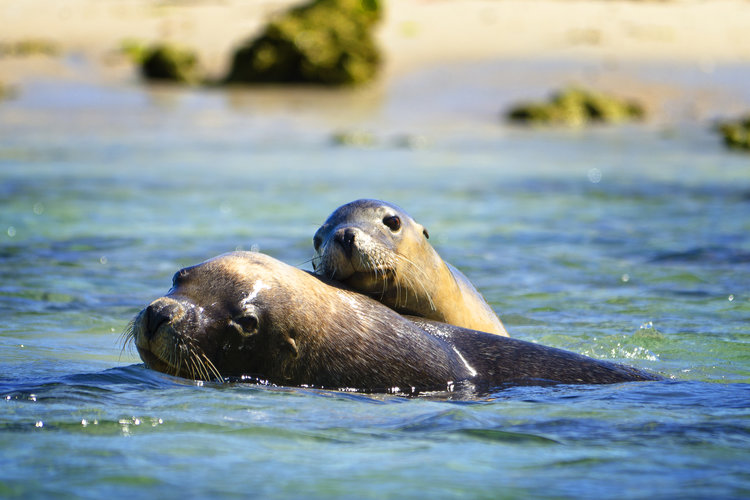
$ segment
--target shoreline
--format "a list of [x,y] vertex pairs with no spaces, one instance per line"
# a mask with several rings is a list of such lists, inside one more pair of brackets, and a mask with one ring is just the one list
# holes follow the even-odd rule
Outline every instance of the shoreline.
[[[621,0],[471,0],[461,1],[400,0],[387,3],[385,17],[377,31],[385,60],[380,79],[389,80],[414,70],[445,63],[488,60],[575,60],[598,61],[608,64],[665,61],[707,67],[724,64],[750,64],[750,37],[746,36],[746,27],[750,25],[750,2],[743,0],[716,0],[705,2],[694,0],[637,1]],[[125,40],[146,42],[168,41],[196,50],[207,73],[212,76],[222,75],[226,70],[234,47],[256,34],[272,15],[299,1],[226,0],[220,4],[201,0],[185,2],[148,0],[123,0],[113,4],[97,0],[72,0],[51,6],[48,0],[5,0],[0,7],[0,20],[5,27],[0,42],[6,44],[27,40],[49,41],[61,53],[56,57],[0,57],[0,80],[10,84],[34,74],[67,76],[54,60],[73,55],[94,66],[102,78],[120,78],[130,63],[119,51]]]

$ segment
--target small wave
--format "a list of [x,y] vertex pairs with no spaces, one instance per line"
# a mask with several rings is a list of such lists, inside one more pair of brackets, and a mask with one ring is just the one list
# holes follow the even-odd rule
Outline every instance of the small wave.
[[32,402],[58,400],[86,402],[99,401],[109,398],[116,398],[119,393],[135,390],[142,390],[148,388],[160,388],[178,385],[194,385],[193,381],[177,378],[147,369],[141,364],[108,369],[102,372],[75,374],[49,379],[38,380],[33,382],[6,382],[0,386],[0,398],[8,400],[27,400]]
[[683,251],[669,252],[663,252],[659,253],[652,258],[650,262],[659,263],[696,263],[741,264],[750,263],[750,252],[740,250],[721,246],[708,246],[706,247],[697,247]]
[[560,442],[544,436],[527,433],[513,432],[494,429],[462,429],[455,432],[461,435],[484,441],[497,442],[509,444],[561,444]]

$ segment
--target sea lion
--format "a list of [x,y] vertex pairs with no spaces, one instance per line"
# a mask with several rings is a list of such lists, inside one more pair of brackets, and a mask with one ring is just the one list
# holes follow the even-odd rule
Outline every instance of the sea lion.
[[477,387],[492,387],[513,382],[607,383],[655,379],[652,375],[638,370],[531,343],[420,319],[414,322],[372,299],[262,254],[251,252],[233,252],[176,272],[170,292],[152,302],[136,316],[126,334],[126,343],[133,342],[146,366],[159,371],[192,379],[206,380],[245,376],[279,385],[304,386],[333,389],[353,389],[370,392],[418,392],[450,389],[456,383],[467,383]]
[[472,329],[505,336],[509,336],[499,318],[464,274],[442,259],[428,241],[429,235],[426,229],[399,207],[379,200],[361,199],[346,204],[336,209],[314,235],[313,242],[315,252],[312,262],[317,274],[338,281],[377,300],[403,314],[413,315]]

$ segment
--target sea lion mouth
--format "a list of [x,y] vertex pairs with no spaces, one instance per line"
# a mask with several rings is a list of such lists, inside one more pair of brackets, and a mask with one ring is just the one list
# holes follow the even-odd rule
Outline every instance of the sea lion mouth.
[[167,374],[195,380],[214,380],[223,381],[224,378],[214,364],[205,353],[188,339],[180,339],[166,346],[163,342],[153,347],[150,342],[148,346],[136,345],[137,351],[147,368]]
[[172,367],[169,363],[161,359],[151,351],[140,346],[136,346],[139,355],[147,368],[164,373],[168,373],[173,374],[177,371],[176,367]]
[[160,321],[155,331],[149,333],[147,329],[147,320],[144,310],[134,319],[125,335],[125,344],[132,342],[135,346],[140,357],[148,368],[171,375],[197,380],[210,380],[214,379],[223,380],[222,376],[212,360],[208,357],[197,341],[189,336],[181,334],[171,320]]

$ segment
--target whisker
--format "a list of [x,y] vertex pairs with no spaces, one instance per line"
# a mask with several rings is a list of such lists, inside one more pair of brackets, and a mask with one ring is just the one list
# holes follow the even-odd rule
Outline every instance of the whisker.
[[399,260],[405,264],[410,268],[411,273],[398,273],[403,276],[411,276],[411,278],[407,280],[407,286],[412,289],[416,300],[419,301],[419,296],[416,289],[420,288],[423,290],[424,294],[428,301],[431,310],[436,310],[436,307],[432,298],[424,282],[429,279],[427,272],[411,260],[404,256],[399,254],[394,254],[397,260]]
[[121,334],[119,336],[118,342],[122,344],[119,356],[121,358],[126,349],[130,344],[135,342],[135,318],[128,323],[128,324]]
[[223,378],[220,373],[211,360],[207,357],[205,353],[201,352],[200,354],[203,358],[207,364],[212,373],[214,373],[218,380],[223,382]]
[[205,365],[202,360],[198,355],[196,351],[192,351],[193,359],[197,366],[203,380],[208,381],[211,379],[210,375]]
[[189,378],[196,380],[200,380],[202,376],[201,372],[199,368],[193,355],[192,351],[189,351],[188,362],[187,363],[191,377]]
[[315,256],[311,257],[313,258],[307,259],[295,265],[295,267],[300,267],[307,264],[311,264],[315,262],[316,258]]

